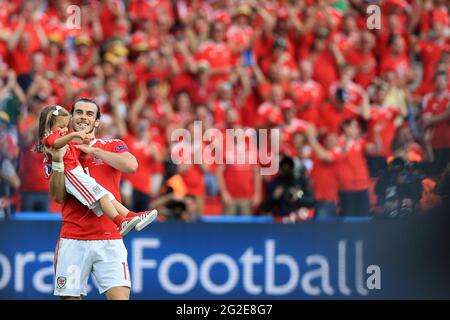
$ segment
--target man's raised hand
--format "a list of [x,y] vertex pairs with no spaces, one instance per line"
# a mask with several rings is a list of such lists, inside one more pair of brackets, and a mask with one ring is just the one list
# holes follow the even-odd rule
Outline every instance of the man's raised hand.
[[84,144],[78,144],[80,145],[75,145],[75,149],[76,148],[80,150],[84,153],[88,155],[92,155],[95,151],[97,148],[92,147]]

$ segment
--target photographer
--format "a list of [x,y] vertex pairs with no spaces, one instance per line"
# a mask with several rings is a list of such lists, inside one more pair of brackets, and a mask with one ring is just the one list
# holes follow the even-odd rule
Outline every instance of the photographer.
[[189,222],[197,221],[200,215],[199,208],[195,196],[187,193],[188,189],[181,175],[177,171],[177,167],[172,161],[167,161],[164,163],[165,167],[164,181],[160,192],[160,196],[151,202],[152,206],[158,209],[161,214],[162,220],[180,221]]
[[419,202],[422,194],[422,177],[418,170],[416,163],[407,163],[401,158],[395,158],[389,165],[387,172],[381,176],[376,185],[375,190],[378,197],[379,204],[384,206],[384,214],[392,217],[396,217],[409,215],[416,211]]
[[304,171],[301,174],[298,178],[294,178],[294,162],[291,158],[284,156],[280,162],[280,170],[278,175],[268,186],[267,197],[260,209],[264,212],[270,213],[276,218],[282,219],[290,216],[300,217],[300,219],[304,219],[303,213],[310,212],[310,208],[314,207],[314,197],[310,182]]

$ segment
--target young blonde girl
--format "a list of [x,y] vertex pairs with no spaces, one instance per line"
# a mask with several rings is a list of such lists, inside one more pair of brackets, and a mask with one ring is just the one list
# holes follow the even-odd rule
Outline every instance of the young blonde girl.
[[[39,122],[39,134],[36,151],[45,153],[45,148],[54,148],[59,149],[67,145],[69,146],[63,158],[66,191],[99,216],[104,213],[118,226],[120,234],[124,236],[135,227],[138,232],[148,225],[157,217],[157,210],[148,211],[138,214],[131,212],[119,202],[115,198],[110,192],[103,187],[93,178],[85,173],[78,160],[81,152],[76,146],[84,141],[88,142],[93,139],[93,134],[82,131],[75,131],[69,132],[70,115],[68,111],[60,106],[48,106],[41,111]],[[51,163],[51,157],[46,154],[46,160]]]

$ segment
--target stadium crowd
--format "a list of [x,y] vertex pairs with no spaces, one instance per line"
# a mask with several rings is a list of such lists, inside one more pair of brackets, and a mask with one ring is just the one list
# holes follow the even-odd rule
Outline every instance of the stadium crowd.
[[[70,108],[76,97],[89,97],[97,102],[101,110],[100,137],[123,139],[139,162],[138,173],[123,176],[122,187],[123,201],[136,212],[158,207],[163,219],[196,220],[201,214],[209,214],[215,198],[220,204],[219,212],[228,215],[272,215],[279,221],[296,221],[324,217],[374,214],[396,216],[418,211],[424,213],[448,199],[448,181],[450,169],[449,14],[446,0],[386,0],[374,1],[352,0],[118,0],[90,1],[42,0],[0,0],[0,145],[1,151],[0,192],[2,216],[21,211],[49,211],[51,203],[43,166],[43,155],[32,151],[36,138],[39,112],[45,106],[55,104]],[[279,173],[261,176],[261,164],[190,164],[184,161],[198,151],[193,148],[175,164],[173,151],[181,142],[170,139],[175,129],[184,127],[194,134],[196,121],[201,121],[201,130],[234,128],[280,129],[280,154],[273,154],[271,160],[280,162]],[[366,7],[373,2],[380,7],[380,29],[368,29]],[[248,141],[244,152],[257,153]]]

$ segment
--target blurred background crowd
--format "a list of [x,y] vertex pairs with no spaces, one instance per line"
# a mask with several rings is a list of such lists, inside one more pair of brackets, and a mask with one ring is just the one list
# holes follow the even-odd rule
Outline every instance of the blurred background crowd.
[[[208,0],[154,0],[52,1],[0,0],[0,217],[24,211],[59,211],[58,206],[50,200],[43,167],[43,155],[32,152],[37,134],[37,119],[43,106],[58,104],[70,109],[76,97],[89,97],[99,104],[102,114],[98,138],[122,138],[140,163],[137,174],[123,176],[122,187],[123,202],[137,212],[156,206],[162,212],[161,219],[192,221],[203,215],[271,215],[278,221],[288,222],[338,216],[373,215],[399,216],[416,212],[424,214],[448,200],[450,167],[449,22],[448,3],[444,0]],[[171,140],[172,131],[180,127],[194,131],[194,121],[201,121],[202,130],[231,128],[280,129],[280,154],[273,154],[271,160],[280,162],[280,171],[273,175],[261,175],[259,164],[174,164],[171,152],[180,142]],[[366,7],[374,3],[380,7],[380,29],[368,30]],[[245,153],[258,152],[249,144]],[[71,4],[80,8],[78,17]]]

